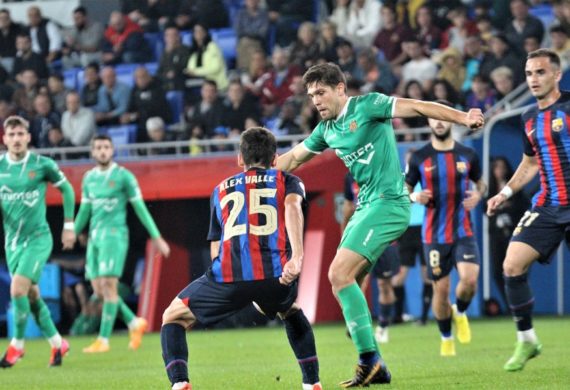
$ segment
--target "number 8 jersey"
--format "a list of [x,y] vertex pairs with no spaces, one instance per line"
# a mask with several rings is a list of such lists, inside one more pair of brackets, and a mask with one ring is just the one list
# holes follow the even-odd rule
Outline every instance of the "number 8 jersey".
[[218,257],[214,259],[210,271],[216,282],[233,282],[269,279],[281,276],[283,265],[290,259],[291,251],[285,225],[285,197],[289,194],[297,194],[305,198],[305,190],[302,181],[297,177],[282,171],[271,169],[252,168],[246,171],[226,179],[215,188],[211,196],[211,210],[208,240],[221,242]]

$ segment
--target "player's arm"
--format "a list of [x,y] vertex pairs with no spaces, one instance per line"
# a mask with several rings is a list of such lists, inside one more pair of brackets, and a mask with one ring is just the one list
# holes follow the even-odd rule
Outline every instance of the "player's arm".
[[500,193],[489,199],[487,206],[487,215],[490,216],[494,215],[495,211],[508,199],[514,194],[518,192],[535,177],[539,169],[539,167],[535,156],[530,156],[525,153],[520,163],[512,177]]
[[88,223],[91,215],[92,206],[88,188],[86,182],[85,175],[82,184],[82,190],[80,207],[75,219],[75,233],[80,234],[84,230]]
[[400,98],[396,98],[393,117],[406,118],[421,116],[451,122],[465,126],[469,128],[476,129],[481,128],[484,124],[484,117],[481,110],[473,108],[466,113],[436,102],[431,102],[414,99]]
[[164,257],[168,257],[170,253],[170,248],[168,244],[162,237],[156,225],[154,220],[150,214],[146,205],[142,199],[137,199],[130,202],[137,216],[149,234],[155,246]]
[[220,240],[216,240],[218,241],[211,241],[210,244],[210,249],[211,259],[212,261],[216,258],[218,257],[220,248]]
[[290,172],[294,170],[300,166],[314,157],[316,153],[309,151],[302,143],[297,145],[283,155],[278,156],[277,161],[276,168],[285,171]]
[[466,190],[466,197],[463,201],[463,205],[465,210],[469,211],[475,208],[482,198],[483,199],[487,190],[487,185],[481,177],[476,183],[475,190]]
[[283,284],[290,284],[298,277],[301,271],[302,263],[304,254],[303,241],[303,233],[304,219],[302,209],[303,196],[295,193],[290,193],[285,198],[285,224],[288,237],[290,242],[292,253],[291,257],[284,267],[280,282]]
[[64,223],[62,234],[62,239],[63,249],[72,249],[75,244],[76,238],[74,221],[75,201],[75,194],[73,188],[67,179],[63,178],[63,182],[54,184],[62,194],[63,201]]
[[417,163],[415,155],[412,156],[406,166],[405,180],[405,184],[407,188],[411,202],[420,204],[425,205],[431,200],[433,195],[431,191],[427,189],[423,189],[420,191],[414,192],[415,185],[420,181],[421,175],[418,162]]

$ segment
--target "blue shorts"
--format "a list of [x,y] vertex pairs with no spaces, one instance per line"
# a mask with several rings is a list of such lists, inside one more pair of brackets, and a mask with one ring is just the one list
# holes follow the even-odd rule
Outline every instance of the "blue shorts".
[[372,275],[379,279],[389,279],[399,273],[400,265],[400,256],[398,246],[394,245],[389,245],[385,250],[376,263],[372,270]]
[[467,262],[476,264],[480,264],[480,256],[477,243],[474,237],[464,237],[451,244],[424,244],[424,254],[427,261],[427,275],[430,280],[436,281],[449,275],[454,266],[459,262]]
[[539,263],[549,263],[553,254],[557,249],[570,227],[570,207],[553,206],[534,207],[530,211],[526,211],[513,232],[511,241],[524,243],[535,249],[540,254]]
[[278,313],[287,311],[294,303],[297,297],[297,281],[288,286],[280,284],[278,278],[256,281],[247,281],[231,283],[218,283],[206,273],[206,274],[191,283],[179,293],[177,297],[188,303],[189,308],[196,318],[198,322],[205,326],[210,326],[236,313],[254,302],[258,305],[267,317],[274,319]]

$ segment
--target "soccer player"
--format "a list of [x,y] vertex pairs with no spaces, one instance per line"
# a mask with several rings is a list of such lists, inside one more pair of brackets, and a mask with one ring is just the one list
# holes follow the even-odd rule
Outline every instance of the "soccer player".
[[370,270],[387,246],[401,235],[408,225],[410,214],[410,203],[401,170],[391,118],[425,116],[478,128],[485,124],[481,110],[473,109],[466,113],[436,103],[402,98],[397,98],[375,93],[352,97],[346,96],[346,81],[340,68],[333,63],[314,65],[302,77],[309,96],[323,119],[306,140],[278,158],[277,168],[286,171],[292,171],[329,147],[335,150],[338,157],[342,159],[360,188],[358,206],[343,234],[337,253],[330,266],[328,274],[334,294],[342,307],[344,317],[359,355],[359,361],[354,378],[340,383],[344,387],[357,387],[375,383],[390,383],[391,377],[375,342],[371,317],[366,300],[356,280]]
[[87,171],[83,178],[81,204],[76,219],[75,230],[78,235],[89,222],[89,238],[87,247],[86,278],[91,281],[96,299],[103,300],[102,316],[98,338],[89,346],[82,350],[86,353],[102,353],[110,350],[109,339],[118,312],[130,330],[129,349],[138,350],[147,327],[147,320],[135,316],[118,294],[118,281],[123,272],[128,248],[128,228],[126,224],[127,202],[131,204],[140,221],[149,233],[156,248],[163,256],[168,257],[171,249],[161,235],[144,202],[135,176],[127,169],[118,165],[112,160],[113,146],[111,139],[105,135],[96,135],[91,142],[91,152],[97,166]]
[[[432,133],[430,142],[412,154],[406,171],[406,182],[412,202],[417,202],[426,206],[422,235],[424,254],[427,260],[428,276],[433,282],[434,293],[432,307],[441,335],[440,356],[455,356],[455,345],[451,330],[452,316],[457,328],[457,338],[462,343],[471,343],[471,333],[467,317],[465,313],[476,291],[478,274],[480,267],[479,250],[473,233],[470,212],[480,201],[486,190],[486,185],[482,177],[478,156],[474,150],[459,143],[451,137],[451,122],[429,118],[428,122]],[[452,307],[449,300],[450,284],[450,273],[455,265],[459,275],[459,282],[456,287],[456,303]],[[423,189],[419,192],[411,192],[419,181]],[[470,181],[476,183],[476,190],[470,189]],[[441,100],[441,104],[450,104]]]
[[533,198],[531,210],[524,214],[514,231],[512,239],[508,247],[503,267],[507,300],[517,327],[517,341],[514,353],[504,366],[506,371],[515,371],[522,370],[528,360],[540,354],[542,346],[537,338],[532,322],[532,312],[534,300],[527,278],[527,272],[532,263],[536,261],[542,264],[548,264],[552,255],[564,237],[570,223],[570,163],[568,151],[570,147],[567,116],[570,112],[570,93],[559,90],[559,83],[562,75],[559,55],[551,50],[539,49],[528,54],[525,68],[526,80],[532,94],[537,100],[537,105],[521,115],[524,125],[524,153],[516,172],[503,189],[488,201],[487,214],[492,216],[501,205],[515,193],[521,190],[538,172],[540,176],[540,190]]
[[[396,299],[391,281],[392,277],[398,274],[400,265],[400,258],[397,243],[395,242],[388,246],[373,268],[371,273],[376,279],[378,290],[379,313],[378,320],[378,325],[375,330],[375,338],[378,343],[388,343],[389,339],[388,330],[392,310]],[[343,213],[343,222],[341,225],[341,233],[343,233],[357,206],[359,188],[349,172],[345,176]],[[365,292],[368,285],[367,281],[363,281],[360,287]]]
[[0,367],[6,368],[11,367],[24,356],[24,335],[30,311],[52,347],[49,366],[60,366],[63,358],[69,350],[69,343],[61,337],[52,320],[48,307],[41,297],[38,284],[43,268],[51,253],[53,244],[52,236],[46,218],[46,206],[45,199],[47,183],[52,183],[62,194],[63,199],[64,221],[61,239],[64,249],[72,248],[76,239],[73,220],[75,196],[71,185],[52,159],[38,155],[29,151],[28,146],[31,140],[28,121],[18,116],[9,116],[3,124],[4,130],[3,140],[8,152],[0,157],[0,200],[5,238],[6,259],[11,278],[10,293],[14,317],[15,333],[0,363]]
[[302,310],[295,303],[297,292],[297,279],[300,273],[303,259],[303,216],[302,207],[305,201],[304,185],[297,177],[271,168],[276,162],[276,139],[267,129],[253,126],[241,135],[238,163],[245,171],[223,180],[214,190],[211,197],[211,217],[208,238],[211,242],[212,265],[204,275],[191,283],[174,299],[164,313],[161,334],[162,350],[167,373],[174,390],[190,389],[187,364],[188,354],[185,330],[198,322],[206,326],[212,325],[235,313],[253,302],[257,309],[272,319],[277,315],[283,320],[289,341],[302,371],[304,390],[322,390],[318,374],[318,364],[314,336],[310,325]]

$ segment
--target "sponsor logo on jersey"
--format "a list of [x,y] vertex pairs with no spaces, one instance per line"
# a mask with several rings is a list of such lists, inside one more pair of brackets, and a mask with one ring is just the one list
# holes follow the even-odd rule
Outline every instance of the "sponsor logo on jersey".
[[15,192],[7,186],[3,185],[0,189],[0,201],[10,202],[21,201],[25,205],[29,207],[33,207],[39,200],[40,195],[40,191],[37,189],[32,191],[20,192]]
[[467,169],[467,165],[466,162],[458,161],[456,164],[456,168],[459,173],[465,173]]
[[110,212],[114,210],[118,203],[118,199],[116,198],[99,198],[92,200],[93,207],[102,207],[105,211]]
[[354,120],[352,120],[349,125],[349,128],[350,132],[354,132],[353,133],[357,130],[358,126],[356,121]]
[[560,132],[563,128],[564,126],[563,119],[561,118],[557,118],[553,120],[552,120],[551,124],[552,130],[556,132]]
[[374,146],[372,143],[368,143],[368,144],[351,153],[347,155],[343,155],[338,149],[336,152],[340,159],[341,158],[347,167],[349,168],[356,162],[366,165],[369,165],[375,153]]

